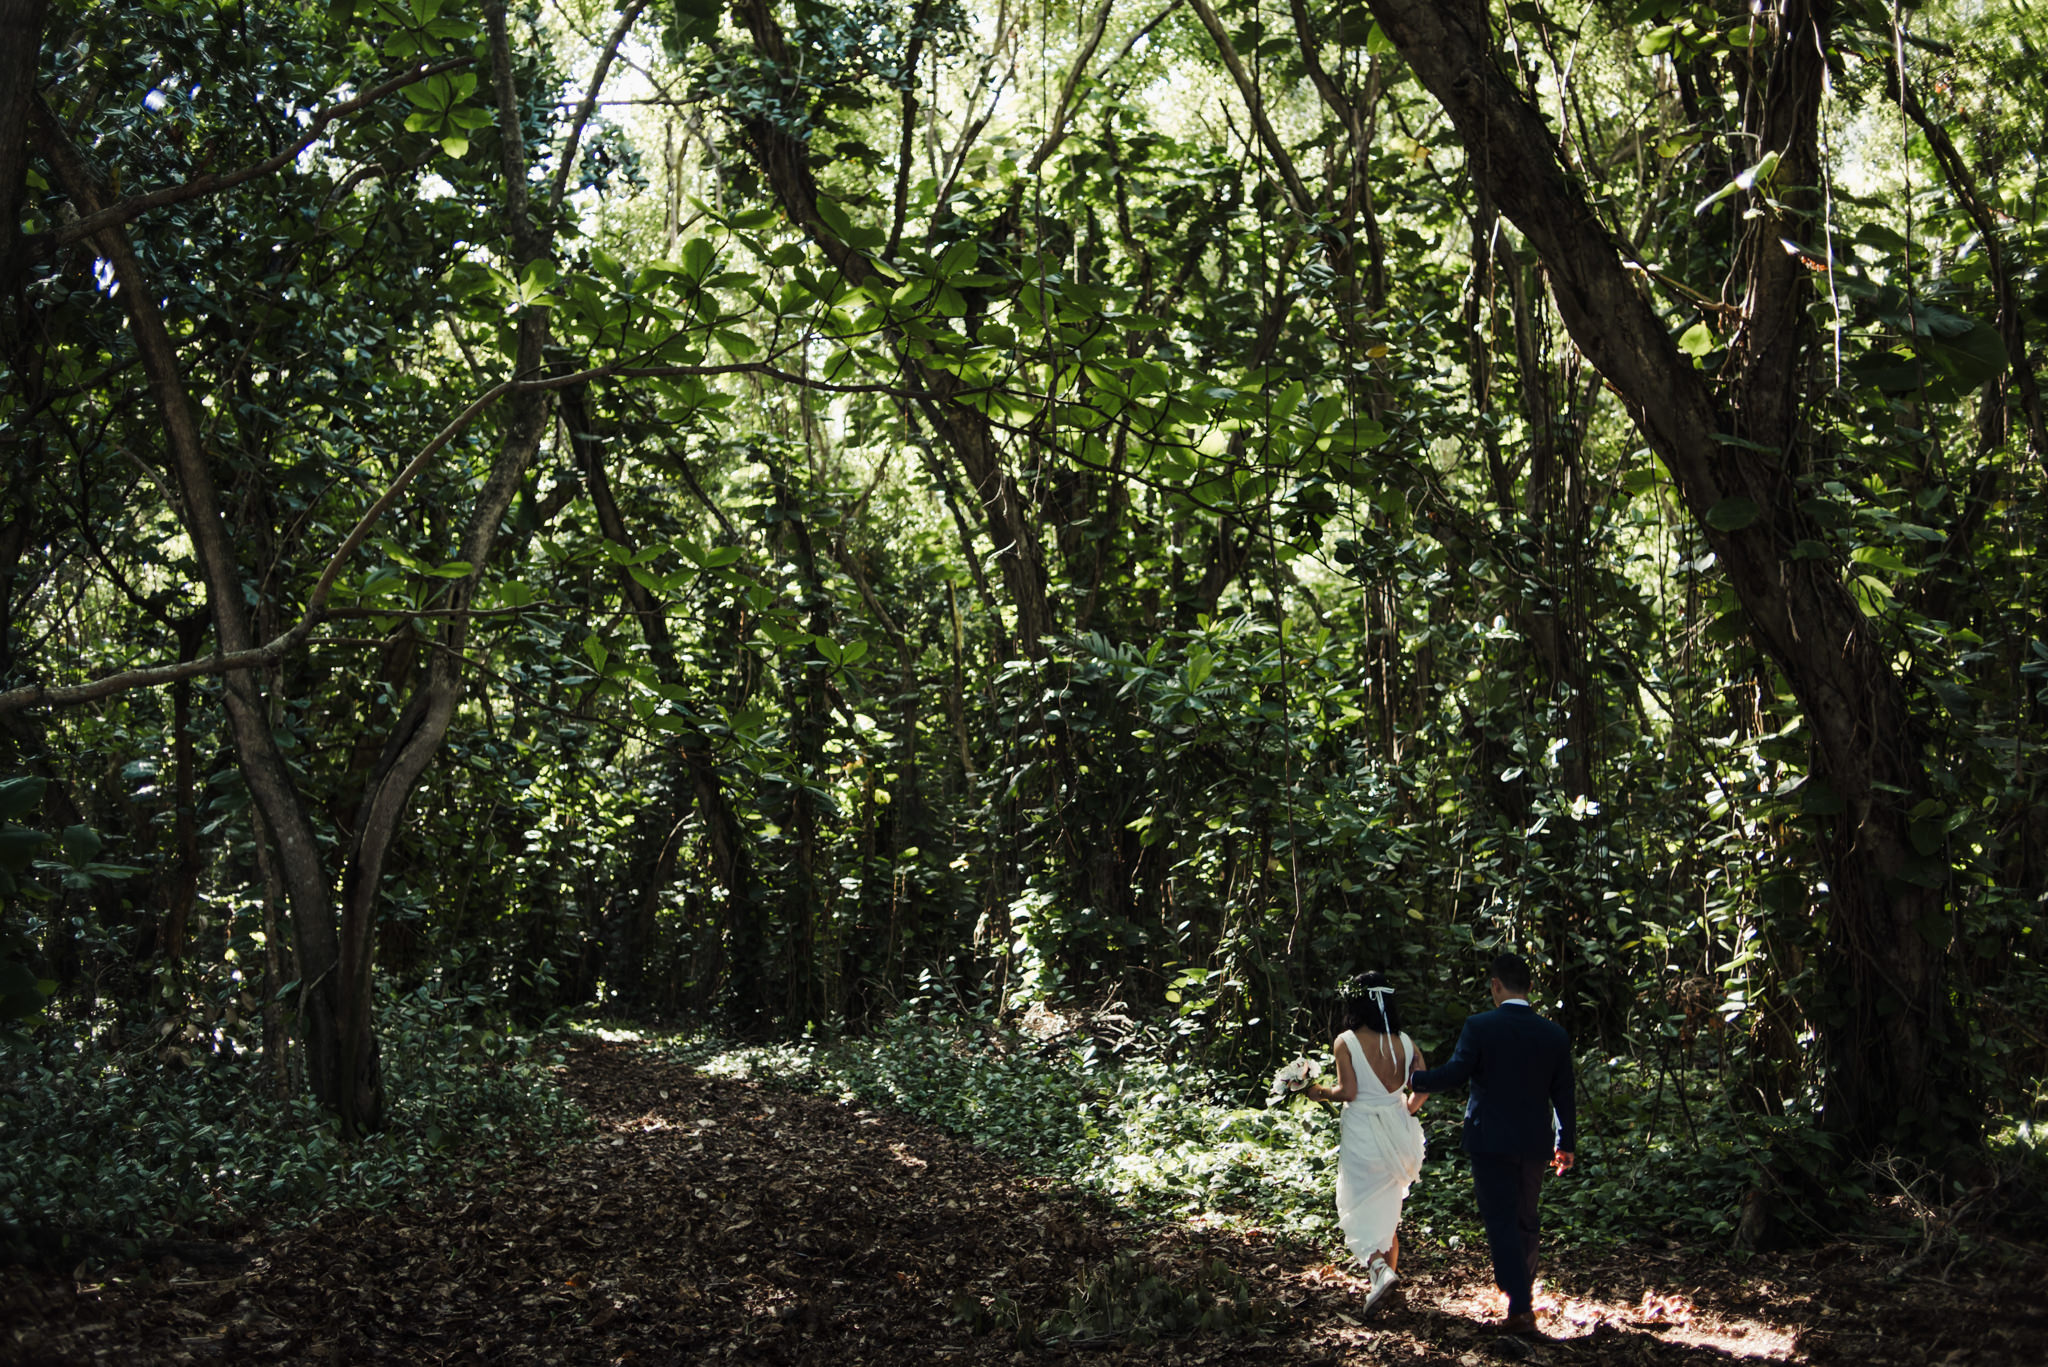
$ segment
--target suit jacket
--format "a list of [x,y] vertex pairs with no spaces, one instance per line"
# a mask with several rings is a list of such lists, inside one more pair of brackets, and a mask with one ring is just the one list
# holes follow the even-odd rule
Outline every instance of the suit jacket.
[[1576,1139],[1574,1072],[1567,1033],[1526,1005],[1511,1004],[1467,1018],[1451,1059],[1437,1067],[1413,1074],[1414,1090],[1432,1094],[1471,1082],[1464,1122],[1463,1147],[1469,1152],[1548,1156],[1553,1150],[1575,1151]]

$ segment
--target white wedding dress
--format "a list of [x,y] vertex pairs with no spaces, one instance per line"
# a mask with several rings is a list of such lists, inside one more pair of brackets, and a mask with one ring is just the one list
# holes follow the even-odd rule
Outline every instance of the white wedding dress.
[[[1345,1031],[1336,1042],[1349,1050],[1357,1085],[1357,1098],[1342,1107],[1336,1197],[1339,1224],[1351,1253],[1363,1263],[1391,1246],[1405,1197],[1421,1169],[1425,1144],[1419,1121],[1408,1112],[1406,1092],[1388,1091],[1367,1062],[1364,1045],[1353,1031]],[[1398,1038],[1403,1055],[1401,1075],[1405,1078],[1413,1067],[1413,1044],[1404,1033]],[[1388,1037],[1374,1034],[1375,1047],[1385,1047]]]

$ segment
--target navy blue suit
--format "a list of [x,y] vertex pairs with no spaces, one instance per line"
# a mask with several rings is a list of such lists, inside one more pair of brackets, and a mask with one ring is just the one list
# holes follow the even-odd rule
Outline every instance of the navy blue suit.
[[1417,1092],[1436,1093],[1470,1082],[1462,1145],[1470,1156],[1481,1216],[1486,1228],[1498,1285],[1507,1294],[1509,1315],[1532,1311],[1539,1229],[1538,1198],[1542,1177],[1554,1151],[1575,1152],[1576,1129],[1574,1074],[1567,1033],[1525,1004],[1513,1003],[1467,1018],[1451,1059],[1436,1068],[1415,1072],[1410,1083]]

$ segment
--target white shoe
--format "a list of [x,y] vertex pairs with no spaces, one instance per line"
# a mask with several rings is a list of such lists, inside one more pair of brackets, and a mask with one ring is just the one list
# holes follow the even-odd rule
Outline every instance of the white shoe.
[[1369,1267],[1370,1289],[1364,1308],[1370,1311],[1398,1281],[1398,1274],[1383,1261],[1376,1261]]

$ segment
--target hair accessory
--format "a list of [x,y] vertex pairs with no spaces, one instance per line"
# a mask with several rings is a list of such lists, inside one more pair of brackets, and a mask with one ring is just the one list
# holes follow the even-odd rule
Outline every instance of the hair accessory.
[[1377,985],[1364,988],[1364,994],[1372,998],[1382,1018],[1382,1023],[1385,1028],[1382,1033],[1389,1035],[1393,1033],[1385,999],[1395,991],[1394,987],[1383,985]]

